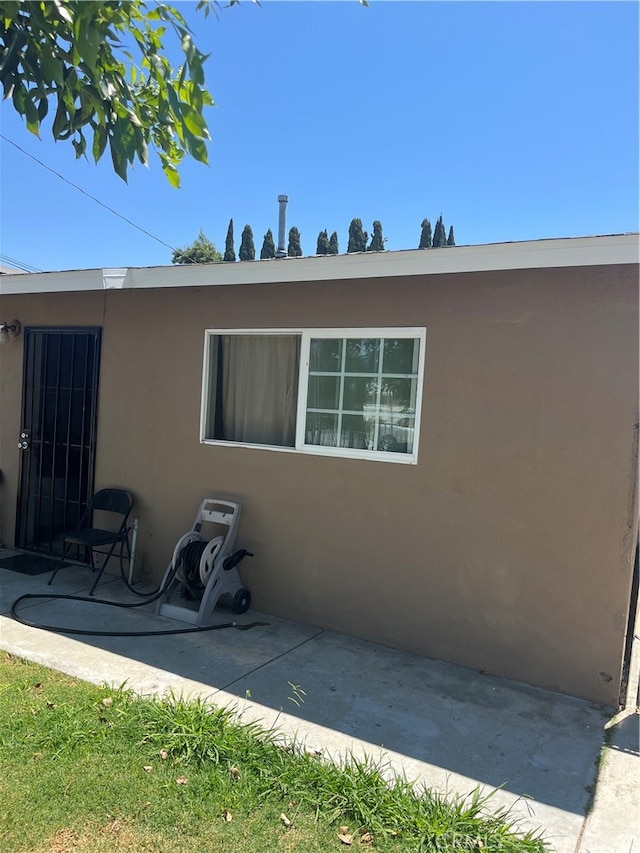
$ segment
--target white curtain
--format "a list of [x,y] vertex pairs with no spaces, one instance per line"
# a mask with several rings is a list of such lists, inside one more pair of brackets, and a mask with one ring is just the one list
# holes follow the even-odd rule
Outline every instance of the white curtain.
[[222,360],[221,379],[222,435],[216,436],[224,440],[280,446],[295,446],[297,395],[300,355],[300,337],[293,335],[229,335],[222,338]]

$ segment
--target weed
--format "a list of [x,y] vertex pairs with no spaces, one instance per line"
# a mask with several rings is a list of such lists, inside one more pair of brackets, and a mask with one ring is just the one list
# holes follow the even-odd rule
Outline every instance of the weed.
[[605,726],[603,733],[603,740],[601,748],[594,761],[594,778],[592,783],[585,787],[585,790],[588,795],[587,802],[585,806],[585,815],[588,816],[593,809],[595,798],[599,777],[605,764],[612,737],[613,732],[612,728]]

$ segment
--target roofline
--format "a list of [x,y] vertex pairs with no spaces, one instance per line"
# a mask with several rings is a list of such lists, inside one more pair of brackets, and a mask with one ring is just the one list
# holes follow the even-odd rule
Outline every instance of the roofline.
[[624,264],[638,264],[640,260],[640,241],[637,233],[600,236],[545,239],[530,241],[448,247],[435,250],[409,250],[262,260],[245,262],[130,268],[78,270],[11,275],[3,275],[0,280],[0,292],[5,295],[52,292],[80,292],[116,288],[130,289],[247,285],[433,275],[515,269],[533,269]]

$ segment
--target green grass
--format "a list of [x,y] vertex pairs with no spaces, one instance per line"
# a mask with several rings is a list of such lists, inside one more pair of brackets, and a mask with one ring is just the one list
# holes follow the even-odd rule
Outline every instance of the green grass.
[[337,835],[352,836],[351,849],[405,853],[416,851],[439,853],[542,853],[546,847],[536,835],[516,836],[506,814],[491,815],[490,803],[475,794],[465,800],[448,799],[414,787],[401,777],[386,782],[383,768],[371,762],[352,759],[341,767],[282,740],[273,732],[240,722],[227,711],[196,700],[139,698],[128,690],[90,685],[8,655],[0,655],[0,849],[20,853],[100,853],[110,851],[169,853],[306,851],[317,853],[347,849]]
[[[613,734],[613,727],[604,726],[604,732],[603,743],[601,748],[594,761],[594,778],[592,783],[586,786],[586,791],[588,795],[588,799],[585,808],[585,816],[588,816],[592,812],[595,801],[595,796],[599,779],[607,759]],[[608,716],[605,712],[605,717]]]

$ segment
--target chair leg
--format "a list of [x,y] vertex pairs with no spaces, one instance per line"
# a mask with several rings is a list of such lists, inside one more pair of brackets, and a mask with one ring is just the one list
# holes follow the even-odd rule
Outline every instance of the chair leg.
[[[98,574],[89,593],[90,596],[93,596],[95,589],[101,578],[105,570],[106,566],[112,555],[115,549],[117,542],[114,542],[111,547],[101,567],[98,572]],[[93,554],[92,556],[92,563],[93,561]]]
[[71,548],[71,543],[67,544],[65,543],[62,556],[60,558],[50,578],[47,583],[47,585],[51,585],[55,577],[59,570],[62,566],[66,559],[67,555]]

